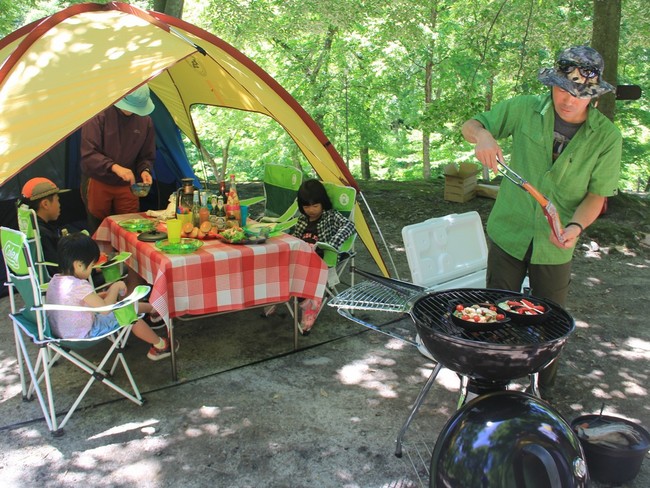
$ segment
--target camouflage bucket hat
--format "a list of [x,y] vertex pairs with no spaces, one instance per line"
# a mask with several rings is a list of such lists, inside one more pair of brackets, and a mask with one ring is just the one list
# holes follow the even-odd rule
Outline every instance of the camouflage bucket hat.
[[615,90],[613,86],[602,80],[602,74],[604,70],[604,62],[602,56],[593,48],[586,46],[579,46],[566,49],[559,56],[555,67],[541,69],[538,74],[538,80],[546,86],[557,86],[578,98],[594,98]]

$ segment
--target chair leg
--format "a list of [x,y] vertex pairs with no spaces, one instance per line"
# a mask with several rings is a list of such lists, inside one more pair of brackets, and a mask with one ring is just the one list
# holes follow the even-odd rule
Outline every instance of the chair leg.
[[[55,351],[89,374],[90,377],[81,392],[71,406],[66,415],[59,425],[62,429],[76,410],[79,405],[92,385],[97,381],[104,384],[139,406],[143,404],[142,397],[133,378],[127,363],[123,356],[122,347],[126,338],[130,332],[130,327],[125,327],[119,331],[117,336],[106,354],[100,363],[96,366],[78,354],[73,351],[67,351],[57,344],[51,344],[50,347]],[[117,353],[119,360],[122,364],[131,385],[134,394],[132,394],[116,384],[108,378],[108,374],[104,369],[106,365],[112,358],[119,346],[120,350]]]
[[[34,367],[29,359],[29,355],[24,341],[21,334],[20,338],[16,337],[19,348],[18,360],[22,363],[29,373],[31,382],[28,389],[24,375],[24,370],[21,370],[21,383],[24,385],[23,390],[23,396],[27,401],[34,394],[36,395],[48,428],[53,436],[57,437],[63,434],[61,426],[57,425],[57,420],[54,402],[54,398],[48,366],[52,363],[49,355],[49,351],[47,347],[40,347],[36,361],[36,366]],[[45,385],[45,396],[40,386],[42,381]],[[41,365],[45,365],[43,368],[43,372],[39,375]]]

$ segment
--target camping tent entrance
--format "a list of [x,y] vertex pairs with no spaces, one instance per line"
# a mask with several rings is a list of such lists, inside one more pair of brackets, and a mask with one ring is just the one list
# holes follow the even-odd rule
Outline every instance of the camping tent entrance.
[[[195,144],[200,147],[190,112],[193,105],[202,104],[260,113],[275,119],[295,142],[320,179],[360,189],[337,151],[316,123],[287,91],[250,59],[219,38],[187,22],[156,12],[146,12],[128,4],[113,2],[104,5],[88,3],[73,5],[51,16],[21,28],[0,41],[0,185],[78,129],[83,123],[147,81],[178,128]],[[356,225],[359,236],[384,275],[390,274],[369,227],[362,209],[358,207]],[[58,180],[57,184],[68,185],[69,181]]]

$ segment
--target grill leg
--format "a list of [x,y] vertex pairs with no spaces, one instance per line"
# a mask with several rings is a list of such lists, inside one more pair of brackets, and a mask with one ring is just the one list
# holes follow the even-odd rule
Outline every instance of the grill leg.
[[467,397],[468,391],[468,385],[469,379],[467,376],[463,375],[459,375],[461,381],[459,398],[458,401],[457,405],[457,409],[460,409],[464,404]]
[[529,376],[530,384],[527,390],[529,392],[533,395],[538,398],[542,398],[539,389],[539,373],[534,373],[530,375]]
[[420,392],[415,402],[409,415],[399,432],[396,441],[395,457],[401,458],[402,454],[402,442],[405,434],[409,426],[416,414],[433,384],[442,366],[440,363],[438,363]]

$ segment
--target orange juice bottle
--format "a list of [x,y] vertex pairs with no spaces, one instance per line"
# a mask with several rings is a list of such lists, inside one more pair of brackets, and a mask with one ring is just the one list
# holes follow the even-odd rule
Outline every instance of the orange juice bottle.
[[226,210],[227,218],[231,220],[231,215],[237,221],[237,225],[241,225],[241,216],[239,199],[236,187],[235,176],[234,174],[230,174],[230,188],[228,194],[226,206]]

